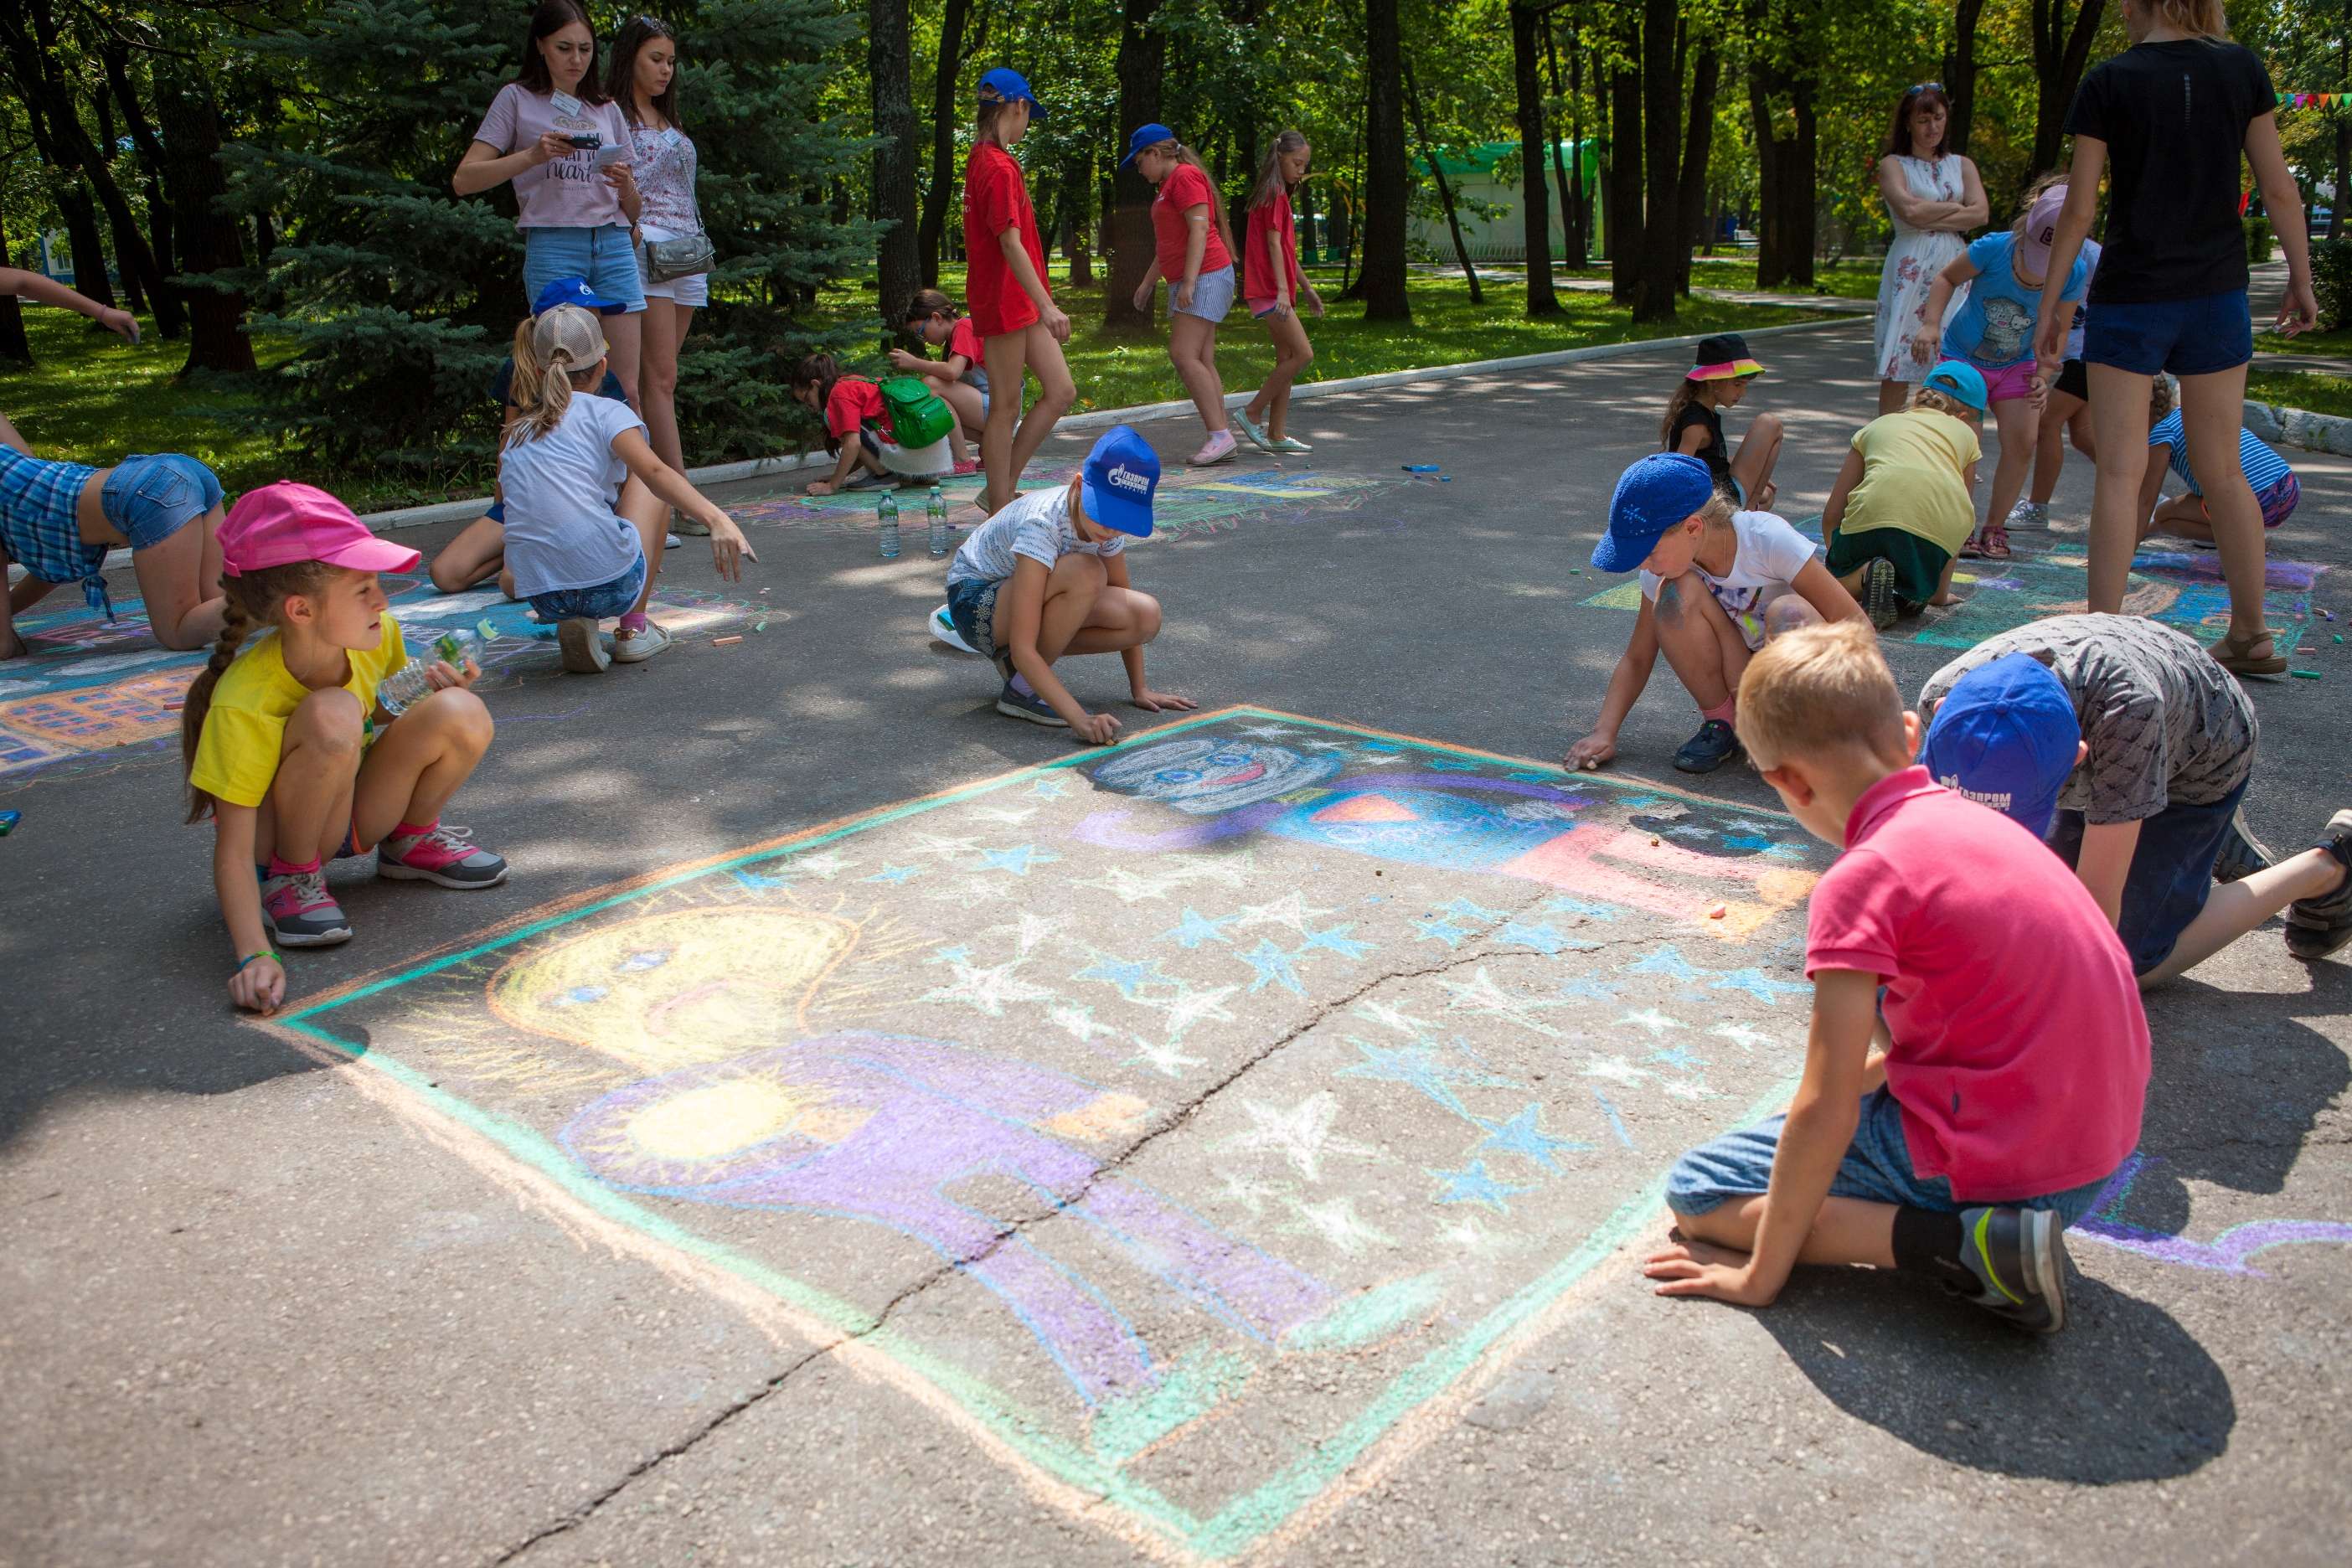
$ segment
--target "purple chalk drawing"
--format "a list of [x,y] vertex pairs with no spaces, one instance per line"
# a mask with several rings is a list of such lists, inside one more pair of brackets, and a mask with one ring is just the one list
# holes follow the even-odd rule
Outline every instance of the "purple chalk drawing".
[[2228,1227],[2210,1243],[2126,1224],[2113,1217],[2126,1200],[2137,1177],[2158,1158],[2137,1153],[2131,1154],[2095,1200],[2091,1212],[2071,1227],[2074,1234],[2171,1264],[2245,1278],[2269,1278],[2250,1261],[2256,1253],[2277,1246],[2304,1243],[2329,1243],[2352,1246],[2352,1224],[2326,1221],[2273,1220],[2250,1222]]
[[1048,1068],[929,1040],[859,1032],[824,1036],[666,1074],[609,1093],[577,1114],[560,1133],[563,1145],[600,1179],[618,1188],[730,1206],[792,1210],[868,1220],[925,1244],[987,1287],[1041,1344],[1087,1405],[1157,1385],[1162,1369],[1106,1288],[950,1194],[961,1184],[992,1177],[1024,1184],[1061,1212],[1090,1225],[1129,1259],[1220,1322],[1269,1345],[1334,1305],[1333,1289],[1307,1273],[1223,1233],[1135,1181],[1113,1173],[1066,1140],[1107,1135],[1143,1112],[1142,1102]]

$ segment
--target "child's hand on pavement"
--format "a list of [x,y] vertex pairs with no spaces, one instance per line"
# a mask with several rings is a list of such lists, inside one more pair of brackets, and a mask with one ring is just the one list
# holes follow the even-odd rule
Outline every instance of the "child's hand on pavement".
[[1116,718],[1107,713],[1096,714],[1087,713],[1072,725],[1073,732],[1089,743],[1098,745],[1115,744],[1121,726]]
[[1614,759],[1617,751],[1614,736],[1597,731],[1585,735],[1573,743],[1564,758],[1562,765],[1568,771],[1574,772],[1596,769]]
[[709,526],[716,572],[725,581],[740,581],[741,577],[740,564],[743,558],[757,562],[757,557],[735,521],[722,510],[714,507],[701,520]]
[[241,1008],[268,1015],[275,1012],[284,997],[286,981],[282,968],[273,956],[263,954],[257,957],[229,976],[228,987],[233,1002]]
[[1644,1277],[1659,1281],[1654,1293],[1664,1296],[1698,1296],[1751,1307],[1769,1306],[1778,1295],[1778,1286],[1767,1289],[1755,1277],[1750,1255],[1701,1242],[1675,1243],[1650,1256],[1643,1267]]
[[822,497],[832,494],[835,487],[828,481],[820,479],[810,481],[805,489],[805,493],[812,496]]
[[1158,692],[1146,689],[1132,694],[1131,700],[1134,706],[1145,711],[1194,710],[1198,705],[1196,701],[1182,696]]

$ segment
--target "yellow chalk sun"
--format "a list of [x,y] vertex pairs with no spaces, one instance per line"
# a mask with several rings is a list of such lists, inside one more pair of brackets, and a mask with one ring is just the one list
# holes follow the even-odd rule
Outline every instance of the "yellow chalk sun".
[[660,1159],[688,1161],[721,1158],[774,1136],[788,1129],[802,1109],[802,1102],[781,1085],[768,1079],[746,1079],[686,1090],[636,1112],[628,1122],[629,1139],[644,1153]]

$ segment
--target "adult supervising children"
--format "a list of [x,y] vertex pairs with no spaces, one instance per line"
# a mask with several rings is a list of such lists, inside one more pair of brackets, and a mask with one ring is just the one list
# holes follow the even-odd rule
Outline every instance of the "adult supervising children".
[[1887,143],[1876,168],[1876,184],[1893,223],[1895,236],[1884,262],[1875,318],[1874,359],[1879,384],[1879,411],[1883,416],[1905,408],[1911,387],[1921,381],[1930,367],[1912,355],[1911,342],[1927,322],[1927,305],[1932,281],[1964,248],[1963,234],[1987,221],[1990,210],[1974,162],[1948,149],[1949,103],[1941,83],[1927,82],[1909,87],[1897,103]]
[[[1042,239],[1022,169],[1010,151],[1045,112],[1023,75],[1008,68],[996,68],[982,77],[971,153],[965,174],[964,208],[969,306],[982,342],[992,396],[981,443],[987,484],[978,504],[990,512],[1013,500],[1023,470],[1076,395],[1062,349],[1070,333],[1069,317],[1055,304],[1048,286]],[[1040,394],[1024,416],[1022,408],[1025,375],[1035,373]]]
[[1226,462],[1235,451],[1215,356],[1217,328],[1233,304],[1237,283],[1223,205],[1199,157],[1165,125],[1150,123],[1133,131],[1120,168],[1131,165],[1159,189],[1150,208],[1155,237],[1155,258],[1135,292],[1136,308],[1148,310],[1158,279],[1167,278],[1170,294],[1170,358],[1202,418],[1207,440],[1189,460],[1195,467]]

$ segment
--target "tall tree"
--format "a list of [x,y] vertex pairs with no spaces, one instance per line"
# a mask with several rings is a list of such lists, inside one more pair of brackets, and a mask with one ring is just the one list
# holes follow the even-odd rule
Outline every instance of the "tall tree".
[[885,331],[893,332],[905,319],[907,304],[922,283],[918,211],[918,127],[912,104],[908,0],[867,0],[867,64],[874,135],[870,216],[880,226],[877,291]]
[[[1563,203],[1566,265],[1572,271],[1586,267],[1590,247],[1588,200],[1584,181],[1586,162],[1581,121],[1582,58],[1575,26],[1571,21],[1570,40],[1570,73],[1566,98],[1568,151],[1565,159],[1556,143],[1552,152]],[[1562,98],[1562,83],[1555,30],[1546,26],[1545,43],[1550,89],[1554,98]]]
[[154,87],[163,132],[160,144],[171,161],[167,173],[176,206],[192,331],[183,374],[197,370],[250,373],[257,364],[246,325],[247,301],[243,290],[226,279],[243,266],[241,227],[224,204],[227,183],[217,158],[223,144],[221,117],[205,72],[183,67],[160,74]]
[[2088,63],[2106,0],[2082,0],[2070,17],[2068,0],[2032,0],[2032,12],[2037,113],[2028,176],[2044,172],[2055,167],[2065,117]]
[[159,268],[166,279],[165,293],[172,292],[171,276],[176,271],[172,205],[163,185],[163,153],[131,79],[128,47],[120,38],[110,37],[101,41],[101,58],[110,92],[121,113],[146,178],[150,243]]
[[1808,289],[1814,282],[1817,224],[1818,110],[1816,98],[1818,62],[1810,56],[1819,42],[1811,35],[1813,0],[1748,0],[1748,94],[1759,175],[1758,288],[1765,290],[1790,283]]
[[[1131,163],[1113,174],[1114,205],[1109,221],[1110,268],[1105,315],[1106,324],[1114,328],[1149,325],[1153,319],[1150,308],[1139,309],[1132,299],[1154,259],[1155,243],[1149,211],[1154,190]],[[1123,0],[1123,20],[1115,66],[1118,89],[1118,125],[1122,131],[1160,120],[1166,38],[1154,24],[1160,0]]]
[[956,184],[953,162],[957,126],[961,109],[959,81],[963,58],[965,26],[970,9],[968,0],[945,0],[933,88],[932,153],[930,181],[922,197],[917,241],[922,286],[937,286],[950,200]]
[[1532,5],[1512,0],[1510,10],[1517,127],[1520,142],[1528,315],[1532,319],[1562,313],[1551,273],[1549,204],[1546,163],[1551,139],[1547,131],[1538,35],[1547,27],[1544,15]]
[[1676,314],[1676,290],[1689,250],[1679,191],[1683,73],[1679,0],[1642,0],[1641,100],[1645,179],[1643,191],[1645,213],[1634,275],[1632,302],[1633,321],[1643,322],[1673,321]]
[[1712,31],[1703,37],[1690,71],[1689,104],[1678,184],[1684,246],[1678,259],[1678,289],[1687,295],[1690,285],[1690,246],[1710,238],[1707,229],[1707,196],[1716,105],[1720,76],[1720,58]]
[[1398,0],[1365,0],[1367,103],[1366,174],[1362,210],[1362,271],[1359,285],[1365,298],[1365,320],[1410,321],[1407,225],[1412,181],[1405,143],[1402,46]]
[[1463,235],[1454,195],[1441,162],[1439,150],[1429,134],[1428,124],[1421,96],[1409,60],[1402,63],[1406,98],[1423,160],[1433,178],[1446,219],[1454,253],[1467,281],[1471,303],[1483,304],[1483,288]]
[[1976,56],[1977,29],[1985,0],[1957,0],[1951,45],[1944,56],[1943,81],[1949,106],[1948,127],[1948,146],[1953,153],[1966,153],[1973,123],[1979,67]]
[[1643,179],[1643,90],[1641,16],[1629,5],[1619,10],[1609,65],[1609,109],[1606,236],[1613,301],[1628,305],[1633,303],[1640,264]]

